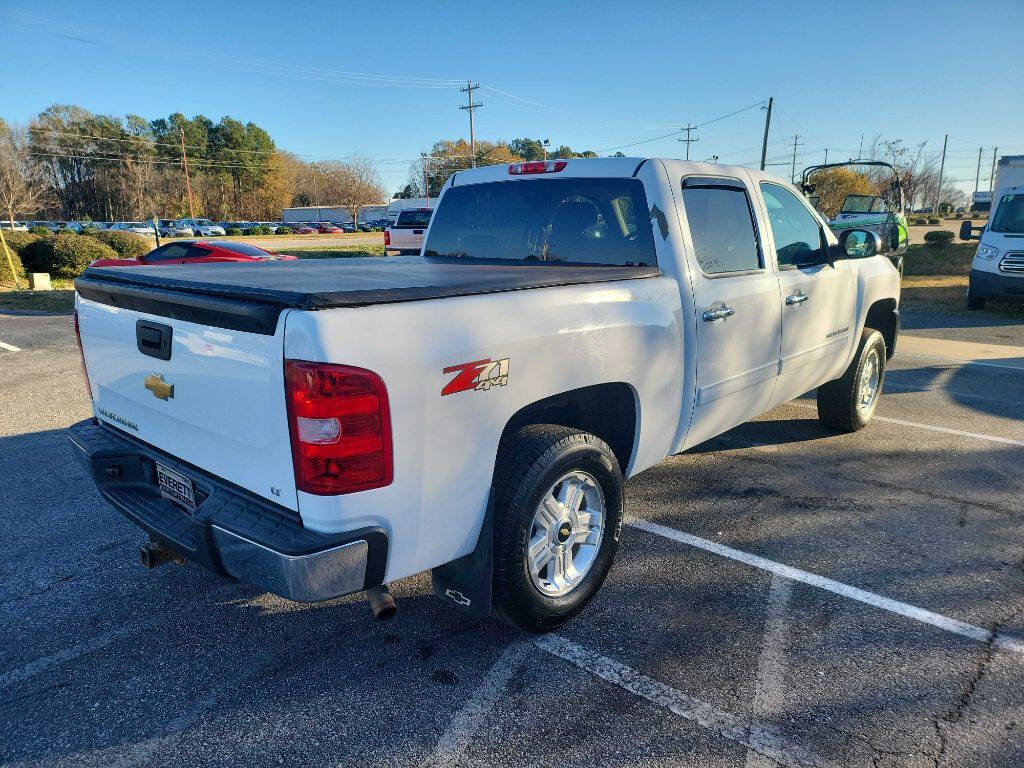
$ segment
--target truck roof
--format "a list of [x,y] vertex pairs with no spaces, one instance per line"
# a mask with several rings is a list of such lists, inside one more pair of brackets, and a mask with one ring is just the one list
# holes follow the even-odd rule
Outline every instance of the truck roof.
[[770,174],[746,167],[684,160],[673,158],[623,157],[607,157],[603,158],[577,158],[565,160],[565,168],[559,171],[543,173],[510,174],[509,167],[518,163],[506,163],[485,166],[459,171],[451,176],[448,183],[453,186],[500,181],[552,178],[577,177],[613,178],[618,177],[627,178],[635,175],[640,166],[649,160],[658,160],[671,166],[673,172],[733,176],[751,173],[756,178],[774,178]]

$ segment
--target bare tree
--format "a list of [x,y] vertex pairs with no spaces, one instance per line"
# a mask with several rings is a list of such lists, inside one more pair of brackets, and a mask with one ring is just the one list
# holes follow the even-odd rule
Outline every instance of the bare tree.
[[49,190],[48,183],[40,167],[32,162],[27,132],[21,128],[10,126],[0,118],[0,206],[13,228],[16,213],[34,214],[38,207],[47,200]]
[[384,189],[377,171],[371,162],[363,158],[356,157],[345,163],[334,165],[330,179],[332,199],[348,210],[355,224],[358,220],[358,212],[362,207],[384,202]]

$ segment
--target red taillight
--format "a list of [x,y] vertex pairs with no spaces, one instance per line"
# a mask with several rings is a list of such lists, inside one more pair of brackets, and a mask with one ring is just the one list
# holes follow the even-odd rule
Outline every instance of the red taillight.
[[386,486],[392,482],[393,468],[390,414],[386,388],[381,378],[371,371],[348,366],[289,360],[285,363],[285,383],[295,476],[298,490],[321,495],[336,495]]
[[79,314],[76,308],[73,313],[74,319],[74,327],[77,343],[80,353],[80,358],[81,368],[85,382],[88,396],[92,398],[91,386],[84,357],[84,351],[82,346],[79,319]]
[[384,232],[384,244],[385,246],[390,245],[390,231],[386,229]]
[[521,175],[560,172],[566,168],[568,162],[564,160],[550,161],[530,161],[510,164],[507,172],[511,175]]

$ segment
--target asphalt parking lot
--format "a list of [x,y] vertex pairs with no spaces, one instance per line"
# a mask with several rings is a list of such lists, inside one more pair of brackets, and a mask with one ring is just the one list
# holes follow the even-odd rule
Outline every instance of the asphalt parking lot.
[[855,435],[833,435],[819,427],[811,398],[798,400],[639,475],[627,484],[627,525],[618,559],[602,592],[586,612],[555,635],[532,637],[472,619],[432,596],[427,576],[393,584],[400,611],[393,621],[378,625],[359,596],[313,606],[293,604],[184,565],[146,571],[137,562],[141,533],[101,501],[75,459],[61,430],[89,414],[69,316],[0,315],[0,505],[5,523],[0,555],[0,763],[21,766],[267,765],[412,766],[1018,766],[1024,763],[1024,541],[1024,325],[982,312],[971,316],[909,315],[875,424]]

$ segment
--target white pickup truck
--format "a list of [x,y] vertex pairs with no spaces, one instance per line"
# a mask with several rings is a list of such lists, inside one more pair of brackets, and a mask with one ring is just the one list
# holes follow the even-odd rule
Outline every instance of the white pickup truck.
[[399,211],[394,222],[387,226],[384,233],[384,243],[386,251],[397,251],[400,255],[420,253],[431,218],[433,211],[429,208],[410,208]]
[[815,388],[821,422],[838,430],[858,430],[872,418],[899,329],[899,278],[874,232],[847,230],[839,242],[794,186],[743,167],[654,159],[608,158],[519,163],[459,171],[446,182],[420,257],[89,269],[76,282],[76,320],[95,417],[69,430],[103,497],[151,536],[141,554],[148,565],[184,558],[290,599],[313,602],[365,590],[378,610],[388,612],[385,584],[432,568],[435,591],[479,616],[493,612],[525,630],[548,631],[575,616],[595,595],[614,561],[623,518],[624,479]]

